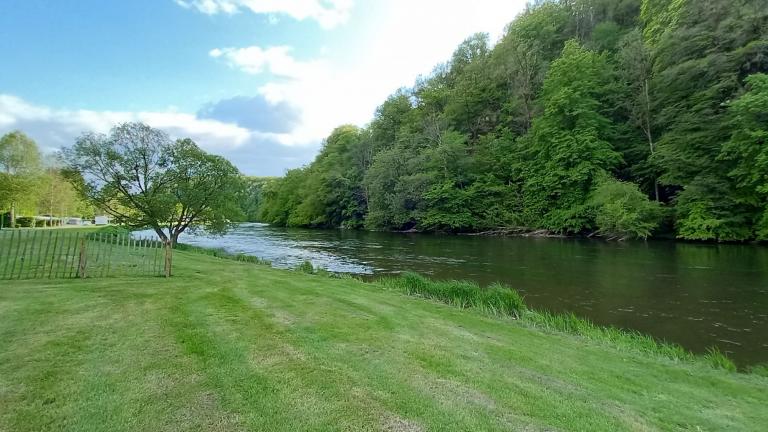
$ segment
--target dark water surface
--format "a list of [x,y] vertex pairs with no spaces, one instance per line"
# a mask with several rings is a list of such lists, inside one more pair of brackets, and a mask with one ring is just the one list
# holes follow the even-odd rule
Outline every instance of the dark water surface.
[[741,365],[768,362],[768,248],[763,246],[695,244],[656,241],[612,243],[592,240],[507,237],[490,237],[360,232],[336,230],[281,229],[259,224],[243,224],[225,237],[184,236],[182,242],[258,256],[269,260],[277,267],[292,267],[306,260],[332,271],[376,275],[410,271],[447,279],[473,279],[483,285],[498,281],[518,289],[532,308],[573,312],[599,323],[637,330],[678,343],[698,353],[715,344]]

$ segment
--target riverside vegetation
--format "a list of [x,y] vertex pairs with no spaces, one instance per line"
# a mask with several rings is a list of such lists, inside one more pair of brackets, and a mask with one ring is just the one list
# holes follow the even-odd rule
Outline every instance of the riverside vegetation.
[[574,430],[760,430],[768,421],[768,378],[763,367],[751,373],[734,373],[731,364],[715,352],[703,358],[639,335],[599,327],[571,316],[546,314],[527,310],[521,298],[509,288],[482,289],[471,283],[433,281],[411,274],[371,283],[333,275],[320,276],[307,264],[299,273],[241,261],[218,251],[204,254],[179,250],[175,257],[175,275],[172,279],[124,277],[97,280],[17,281],[0,289],[0,429],[9,430],[383,430],[387,431],[551,429]]
[[620,237],[675,236],[682,239],[732,241],[768,239],[768,47],[768,3],[764,0],[620,0],[536,0],[508,26],[502,38],[493,46],[485,34],[472,35],[458,47],[449,61],[384,101],[367,127],[341,126],[331,133],[314,162],[273,181],[254,180],[259,193],[259,219],[276,225],[363,228],[379,230],[470,231],[541,230],[545,232]]

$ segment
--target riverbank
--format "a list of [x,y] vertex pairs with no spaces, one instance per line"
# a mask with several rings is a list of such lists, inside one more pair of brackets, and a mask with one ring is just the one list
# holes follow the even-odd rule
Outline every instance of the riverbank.
[[483,286],[501,282],[518,290],[531,308],[563,314],[571,312],[599,324],[629,329],[682,345],[687,349],[702,354],[715,345],[742,367],[768,362],[768,340],[763,336],[768,325],[768,249],[744,245],[712,245],[658,241],[638,242],[609,242],[588,240],[380,233],[334,230],[284,229],[258,224],[242,224],[221,238],[192,234],[182,238],[183,243],[262,258],[281,268],[294,268],[305,261],[333,272],[358,274],[365,278],[377,278],[411,271],[437,279],[472,280]]
[[125,278],[55,281],[18,281],[2,287],[0,297],[0,430],[378,430],[401,431],[452,430],[645,430],[679,428],[711,430],[758,430],[768,422],[768,378],[719,370],[700,362],[678,362],[565,333],[536,329],[519,321],[412,297],[378,284],[304,274],[185,252],[175,254],[175,278]]

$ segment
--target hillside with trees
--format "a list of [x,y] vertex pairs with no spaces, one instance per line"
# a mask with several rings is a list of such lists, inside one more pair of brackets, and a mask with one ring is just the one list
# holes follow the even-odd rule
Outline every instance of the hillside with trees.
[[555,233],[626,238],[668,234],[684,239],[734,241],[768,238],[768,65],[768,2],[764,0],[709,1],[675,0],[555,0],[534,2],[508,26],[502,38],[493,45],[486,34],[474,34],[463,42],[448,61],[409,88],[400,89],[384,101],[367,127],[340,126],[329,135],[315,161],[305,167],[288,171],[284,177],[258,185],[259,219],[276,225],[384,230],[475,232],[516,229],[543,230]]

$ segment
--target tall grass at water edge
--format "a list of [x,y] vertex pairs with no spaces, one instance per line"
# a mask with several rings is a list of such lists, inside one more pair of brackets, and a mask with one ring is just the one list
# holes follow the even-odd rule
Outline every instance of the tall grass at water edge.
[[494,315],[519,318],[526,309],[523,299],[517,291],[499,284],[495,284],[482,288],[476,282],[451,280],[447,281],[435,281],[414,273],[405,273],[399,277],[383,279],[382,283],[388,287],[400,289],[408,295],[421,297],[436,300],[457,307],[478,309]]
[[[378,282],[388,288],[397,290],[411,296],[434,300],[463,309],[475,309],[495,316],[506,317],[518,320],[525,325],[544,330],[574,335],[600,343],[607,343],[619,348],[661,357],[675,361],[702,362],[718,369],[734,372],[738,369],[733,361],[717,348],[712,346],[703,356],[696,355],[677,344],[657,340],[651,336],[637,331],[599,325],[571,313],[557,314],[544,311],[537,311],[527,308],[523,298],[516,290],[498,283],[483,287],[472,281],[448,280],[433,280],[415,273],[408,272],[399,276],[380,279]],[[270,265],[269,261],[254,256],[230,253],[223,249],[214,249],[177,243],[176,249],[204,254],[219,258],[264,265]],[[295,270],[304,273],[328,277],[350,277],[349,275],[333,273],[321,268],[316,268],[307,260],[296,266]],[[768,364],[747,369],[747,372],[768,377]]]
[[[450,280],[444,281],[432,280],[413,273],[406,273],[398,277],[382,279],[381,283],[386,286],[403,292],[408,295],[436,300],[456,307],[477,309],[495,315],[513,318],[528,326],[544,330],[574,335],[600,343],[607,343],[624,350],[639,352],[676,361],[700,361],[718,369],[735,372],[738,368],[725,354],[715,347],[710,348],[704,356],[697,356],[679,345],[658,340],[649,335],[635,331],[599,325],[570,313],[561,314],[531,310],[525,304],[523,298],[515,289],[496,283],[486,287],[480,287],[476,282]],[[749,372],[768,376],[768,365],[747,370]]]

